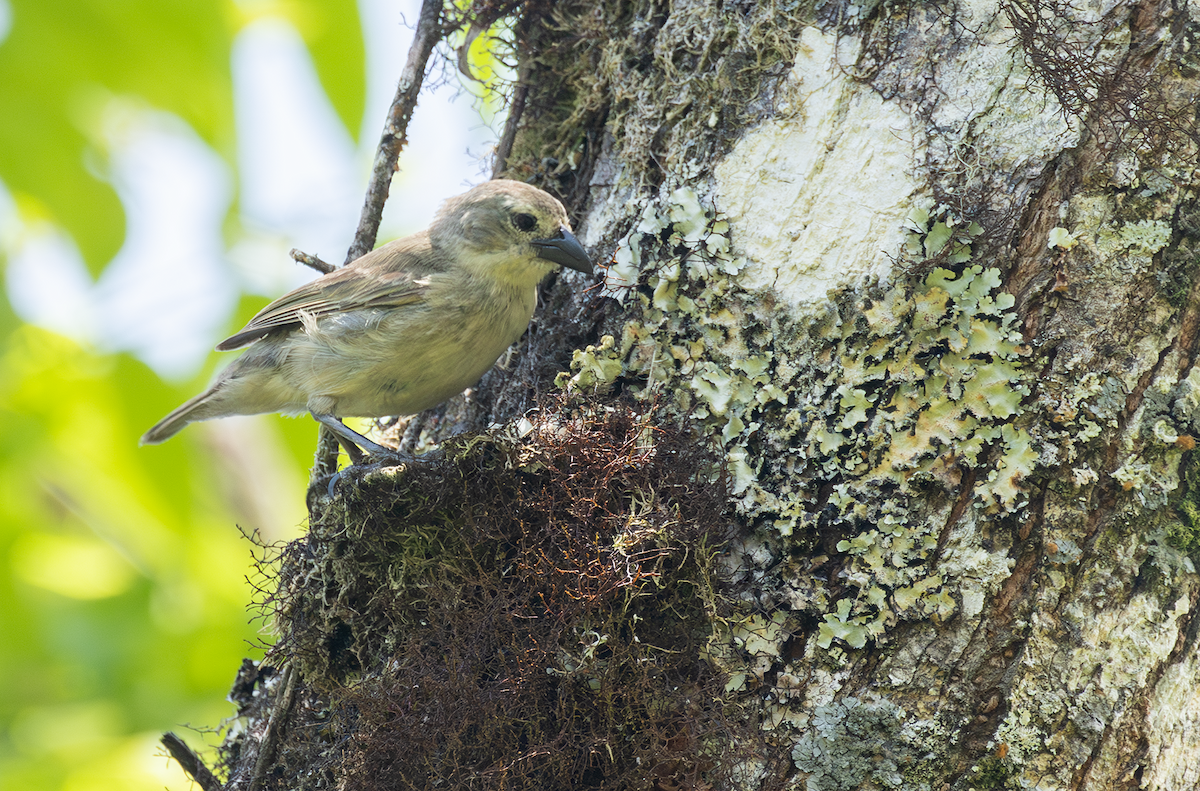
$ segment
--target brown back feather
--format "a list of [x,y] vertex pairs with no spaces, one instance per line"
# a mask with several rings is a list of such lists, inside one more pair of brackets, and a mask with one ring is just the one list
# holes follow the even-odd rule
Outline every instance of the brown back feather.
[[403,306],[421,301],[427,288],[417,280],[446,270],[448,261],[431,249],[428,233],[422,232],[386,244],[346,266],[325,275],[288,293],[266,306],[245,327],[216,346],[218,352],[240,348],[275,332],[301,327],[301,313],[317,317],[359,309]]

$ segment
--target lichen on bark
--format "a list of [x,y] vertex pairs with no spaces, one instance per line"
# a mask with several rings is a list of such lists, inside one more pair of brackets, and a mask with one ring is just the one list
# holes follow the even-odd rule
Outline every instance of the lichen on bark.
[[[298,715],[326,778],[405,777],[389,786],[721,788],[1179,788],[1195,782],[1200,748],[1200,666],[1195,657],[1200,473],[1193,455],[1199,423],[1196,129],[1179,109],[1199,85],[1194,10],[1105,3],[822,4],[636,1],[539,5],[512,28],[530,78],[526,116],[509,159],[509,175],[534,179],[568,199],[589,248],[611,259],[603,287],[584,294],[566,279],[550,290],[517,363],[423,424],[434,441],[456,423],[497,430],[448,443],[452,461],[435,474],[354,478],[333,502],[315,497],[312,534],[286,556],[278,649],[306,678]],[[1131,87],[1150,85],[1161,102],[1149,110]],[[447,739],[420,731],[435,710]],[[251,753],[259,717],[242,741]]]

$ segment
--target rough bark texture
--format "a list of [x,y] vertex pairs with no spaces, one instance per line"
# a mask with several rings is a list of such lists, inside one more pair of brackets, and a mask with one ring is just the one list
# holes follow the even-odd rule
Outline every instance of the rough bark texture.
[[[1170,3],[1051,2],[825,5],[707,0],[578,2],[527,5],[512,29],[530,84],[507,175],[534,180],[565,198],[591,251],[613,260],[602,291],[569,274],[548,288],[538,317],[509,368],[492,371],[470,396],[399,427],[410,446],[503,424],[447,442],[447,461],[434,470],[371,472],[311,492],[311,533],[284,552],[272,596],[281,640],[261,668],[246,667],[237,691],[245,726],[227,740],[228,788],[247,787],[273,705],[282,735],[259,788],[1189,789],[1200,781],[1200,683],[1198,585],[1200,374],[1195,365],[1200,317],[1195,107],[1200,10]],[[295,673],[295,702],[280,709],[280,666]]]

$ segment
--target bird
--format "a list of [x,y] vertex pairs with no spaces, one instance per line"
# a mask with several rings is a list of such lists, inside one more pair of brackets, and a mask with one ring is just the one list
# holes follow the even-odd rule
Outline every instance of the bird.
[[591,275],[592,260],[574,235],[564,206],[547,192],[519,181],[496,178],[444,202],[428,229],[389,243],[280,297],[255,315],[246,326],[215,346],[219,352],[249,347],[217,376],[209,388],[172,411],[141,436],[140,445],[160,444],[191,423],[230,416],[276,412],[291,416],[307,413],[334,433],[354,464],[362,460],[362,450],[371,457],[404,455],[371,441],[345,426],[341,418],[410,415],[429,409],[473,385],[525,331],[536,307],[538,283],[562,266]]

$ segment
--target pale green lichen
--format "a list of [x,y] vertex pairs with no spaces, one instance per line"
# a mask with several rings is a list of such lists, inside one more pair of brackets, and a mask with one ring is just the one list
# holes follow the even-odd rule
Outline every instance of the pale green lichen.
[[[785,627],[788,613],[782,611],[778,611],[770,615],[752,614],[743,620],[730,624],[729,637],[734,647],[750,661],[741,671],[742,683],[734,685],[733,689],[744,689],[747,676],[761,679],[777,659],[784,641],[788,635]],[[738,674],[733,674],[729,680],[732,685]]]
[[1174,427],[1165,420],[1157,420],[1152,430],[1154,438],[1165,445],[1173,445],[1180,440],[1180,433],[1177,432]]
[[1057,248],[1065,251],[1069,251],[1078,245],[1078,241],[1066,228],[1060,227],[1055,227],[1050,230],[1047,241],[1047,246],[1053,248]]
[[[945,565],[934,571],[924,564],[936,545],[944,514],[914,514],[909,499],[922,486],[957,477],[952,466],[983,468],[974,489],[979,507],[992,512],[1012,511],[1022,504],[1021,480],[1033,471],[1039,458],[1028,432],[1012,423],[1028,390],[1020,366],[1021,348],[1013,324],[1011,295],[993,293],[999,284],[998,272],[974,265],[957,274],[936,268],[911,293],[895,288],[862,307],[863,323],[849,334],[845,324],[830,358],[838,363],[828,371],[824,398],[810,402],[805,457],[827,476],[844,476],[828,496],[849,536],[836,546],[850,557],[842,573],[846,582],[860,592],[822,615],[817,644],[828,647],[836,638],[855,648],[880,635],[898,618],[948,618],[960,606]],[[806,512],[792,510],[801,524]],[[972,573],[968,563],[960,571]]]
[[947,211],[945,206],[940,205],[932,211],[919,207],[910,212],[908,219],[910,233],[907,240],[906,249],[909,255],[918,260],[922,260],[941,256],[945,250],[945,263],[960,264],[969,261],[972,253],[970,243],[984,231],[981,226],[974,222],[963,224]]
[[1172,233],[1170,224],[1164,221],[1143,219],[1123,226],[1118,233],[1118,237],[1121,243],[1130,248],[1138,248],[1142,253],[1151,254],[1156,253],[1168,244]]
[[565,373],[559,374],[555,383],[562,388],[567,386],[584,389],[602,389],[612,384],[622,374],[623,366],[620,357],[614,349],[614,338],[610,335],[604,335],[599,345],[589,345],[583,350],[576,350],[573,354],[571,367],[574,373],[569,375]]
[[[1017,421],[1028,389],[1020,363],[1025,351],[1015,326],[1014,297],[1001,291],[999,271],[976,264],[955,271],[936,265],[919,282],[838,292],[806,317],[773,308],[770,294],[741,292],[736,275],[747,263],[732,256],[727,221],[686,186],[663,191],[663,202],[636,209],[637,224],[621,244],[629,250],[620,260],[648,268],[640,276],[645,288],[613,292],[638,300],[634,318],[625,325],[619,342],[607,337],[598,345],[575,353],[571,372],[558,380],[570,389],[608,388],[617,383],[637,394],[672,393],[677,409],[723,441],[739,510],[750,520],[767,521],[784,541],[811,541],[820,520],[843,537],[836,548],[847,555],[841,575],[853,593],[831,602],[816,582],[809,602],[821,619],[817,644],[862,647],[900,619],[949,618],[963,604],[954,575],[992,574],[990,561],[965,559],[935,570],[927,565],[946,515],[942,507],[930,513],[912,506],[930,484],[953,489],[968,469],[976,470],[972,499],[983,514],[1011,513],[1026,502],[1022,483],[1040,460],[1032,437]],[[910,218],[913,256],[948,262],[965,262],[981,228],[955,219],[944,207],[915,211]]]
[[848,697],[826,705],[817,706],[807,727],[792,748],[793,763],[804,776],[806,791],[839,791],[862,788],[921,788],[906,783],[903,771],[912,759],[901,737],[902,710],[887,699],[874,702]]
[[1153,255],[1169,243],[1172,231],[1169,223],[1162,220],[1141,219],[1135,222],[1122,224],[1112,223],[1100,227],[1096,234],[1096,247],[1100,257],[1120,262],[1117,266],[1140,268],[1150,264]]

